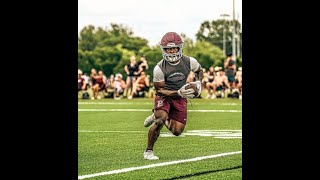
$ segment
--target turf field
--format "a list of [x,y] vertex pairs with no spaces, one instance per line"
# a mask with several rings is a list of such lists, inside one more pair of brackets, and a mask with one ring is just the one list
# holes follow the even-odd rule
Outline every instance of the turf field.
[[182,135],[178,137],[174,136],[164,126],[158,139],[154,147],[154,153],[161,159],[151,161],[143,159],[143,153],[147,144],[147,136],[149,127],[145,128],[143,124],[145,118],[150,115],[153,105],[153,99],[144,99],[140,98],[131,100],[123,99],[117,101],[112,99],[90,100],[85,100],[79,99],[78,104],[78,179],[98,180],[109,179],[140,179],[220,179],[237,180],[242,178],[242,101],[237,99],[224,98],[218,99],[193,99],[188,102],[188,116],[187,125]]

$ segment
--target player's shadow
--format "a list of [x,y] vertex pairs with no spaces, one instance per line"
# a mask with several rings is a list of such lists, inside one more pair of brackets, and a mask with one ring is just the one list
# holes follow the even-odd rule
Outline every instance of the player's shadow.
[[196,173],[192,174],[183,175],[183,176],[174,177],[166,179],[161,179],[164,180],[171,180],[180,179],[187,178],[195,176],[199,176],[201,175],[213,173],[223,171],[231,170],[235,169],[242,168],[242,166],[234,166],[236,167],[227,168],[223,169],[213,170],[201,172]]

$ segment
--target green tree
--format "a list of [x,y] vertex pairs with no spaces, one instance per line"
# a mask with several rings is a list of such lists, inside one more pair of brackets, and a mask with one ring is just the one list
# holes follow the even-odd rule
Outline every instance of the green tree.
[[[208,22],[210,21],[204,21],[200,26],[200,28],[196,34],[196,39],[200,41],[206,41],[220,48],[221,49],[223,49],[223,38],[224,30],[225,30],[226,50],[227,53],[232,51],[232,46],[233,26],[233,22],[231,21],[221,19],[219,20],[214,21]],[[241,27],[240,23],[236,20],[235,22],[236,26],[237,29],[241,29]],[[240,36],[240,40],[242,38],[242,34],[243,33],[239,32]],[[241,51],[241,46],[240,44],[240,53]]]
[[94,57],[96,61],[96,66],[106,74],[106,76],[110,76],[110,74],[114,74],[113,70],[121,60],[123,56],[123,49],[110,47],[97,47],[94,52]]
[[95,27],[92,25],[90,25],[85,27],[81,30],[80,35],[78,39],[78,49],[85,51],[93,51],[97,44],[99,40],[100,39],[96,39],[95,34]]
[[95,61],[95,57],[93,56],[93,52],[91,51],[89,51],[78,49],[78,68],[82,70],[83,72],[90,73],[91,68],[98,68],[98,67]]
[[184,45],[183,54],[196,58],[201,65],[202,67],[207,69],[211,66],[220,66],[223,64],[224,58],[223,51],[218,47],[210,43],[203,40],[201,41],[197,41],[194,43],[192,39],[188,37],[184,34],[181,34],[181,38],[182,37],[184,41]]
[[127,75],[124,69],[125,65],[129,64],[130,62],[130,58],[131,56],[135,56],[137,55],[133,52],[135,51],[131,51],[127,49],[122,48],[122,45],[120,44],[115,47],[122,52],[122,56],[120,60],[118,61],[116,66],[113,68],[113,72],[114,74],[117,73],[121,73],[123,75],[123,79],[126,79]]
[[[131,29],[120,24],[111,24],[111,28],[95,27],[91,25],[83,28],[80,33],[78,40],[78,68],[82,69],[85,72],[89,73],[92,68],[99,70],[103,70],[108,77],[110,74],[121,73],[126,77],[124,66],[129,64],[129,60],[132,55],[136,55],[138,62],[142,54],[146,57],[150,68],[146,71],[153,79],[153,70],[156,65],[163,57],[159,45],[152,47],[147,46],[148,41],[141,37],[134,37]],[[196,58],[204,68],[208,68],[211,66],[223,66],[224,56],[222,51],[218,46],[207,40],[210,36],[207,38],[204,36],[199,36],[200,39],[195,42],[184,34],[182,32],[181,36],[184,41],[184,45],[183,54]]]
[[139,50],[144,47],[148,47],[148,42],[147,40],[140,37],[137,37],[133,36],[133,33],[131,29],[120,24],[119,25],[117,24],[111,23],[111,29],[101,30],[97,32],[98,37],[99,41],[98,46],[102,47],[107,46],[115,46],[119,44],[121,44],[123,49],[127,49],[135,52],[135,54],[138,54]]
[[196,41],[196,43],[195,44],[191,46],[190,44],[186,47],[184,49],[184,54],[193,57],[198,60],[202,67],[207,69],[211,66],[222,66],[224,60],[224,56],[223,52],[219,47],[215,46],[208,42],[204,41]]
[[163,58],[162,55],[159,44],[158,46],[150,47],[146,47],[142,48],[139,52],[140,55],[144,55],[146,58],[148,62],[149,68],[146,72],[152,79],[153,77],[153,70],[157,63]]
[[103,70],[107,76],[118,72],[125,73],[121,66],[128,63],[127,62],[130,56],[138,53],[141,48],[148,47],[148,41],[142,38],[133,36],[133,32],[128,28],[121,25],[111,23],[111,29],[106,28],[104,29],[101,27],[96,28],[95,26],[91,25],[84,27],[81,31],[78,40],[78,67],[85,72],[90,72],[90,68],[95,68],[98,70]]

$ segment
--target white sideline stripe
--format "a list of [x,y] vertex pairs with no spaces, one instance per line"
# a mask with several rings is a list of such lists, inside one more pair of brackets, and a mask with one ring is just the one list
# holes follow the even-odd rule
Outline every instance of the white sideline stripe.
[[240,138],[242,139],[242,137],[228,137],[222,136],[224,137],[216,136],[215,138],[229,139]]
[[[117,112],[115,111],[122,112],[124,111],[129,112],[151,112],[151,110],[149,109],[78,109],[78,111],[85,112],[104,112],[102,111]],[[188,110],[188,112],[233,112],[231,113],[238,112],[243,112],[239,110]]]
[[[114,105],[120,104],[121,105],[126,104],[124,105],[129,104],[146,104],[144,105],[155,104],[152,102],[143,102],[145,103],[141,102],[78,102],[78,104],[84,105],[88,104],[95,105],[103,105],[107,104]],[[237,105],[241,105],[243,104],[231,103],[206,103],[208,106],[208,104],[211,105],[224,105],[229,106],[227,105],[233,106]],[[202,103],[193,103],[191,104],[200,105],[204,103]]]
[[[130,133],[134,133],[139,132],[144,133],[147,131],[107,131],[91,130],[78,130],[78,132],[105,132],[112,133],[121,132],[125,133],[129,132]],[[242,132],[242,130],[189,130],[191,131],[186,131],[186,133],[198,132],[225,132],[232,131],[230,132],[237,131]],[[181,133],[184,134],[185,134],[185,133]]]
[[130,102],[78,102],[78,104],[90,104],[94,105],[107,104],[115,105],[119,104],[123,105],[124,104],[153,104],[153,102],[147,102],[143,103],[135,102],[136,103]]
[[222,131],[243,131],[241,130],[190,130],[186,132],[209,132]]
[[91,174],[78,176],[78,179],[83,179],[88,178],[105,175],[115,174],[127,172],[137,170],[150,168],[164,166],[175,164],[190,162],[196,161],[213,158],[230,155],[242,153],[242,151],[238,151],[234,152],[231,152],[218,154],[207,156],[198,157],[189,159],[173,161],[147,165],[145,166],[134,167],[121,169],[104,172]]
[[143,112],[147,112],[147,111],[151,112],[151,110],[149,109],[78,109],[78,111],[90,112],[105,111],[117,111],[124,112],[122,111],[136,112],[138,111]]
[[243,111],[237,110],[187,110],[190,112],[241,112]]
[[102,131],[88,130],[80,130],[77,132],[100,132],[115,133],[119,132],[122,133],[136,133],[138,132],[141,133],[139,132],[143,133],[141,132],[146,133],[146,131]]

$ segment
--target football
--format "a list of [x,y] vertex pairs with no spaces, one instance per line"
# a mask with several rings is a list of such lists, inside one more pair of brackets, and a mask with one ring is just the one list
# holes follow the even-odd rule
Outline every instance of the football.
[[197,85],[193,83],[194,84],[190,84],[190,83],[186,86],[185,87],[186,91],[188,89],[193,89],[194,91],[193,95],[196,97],[198,96],[198,92]]

